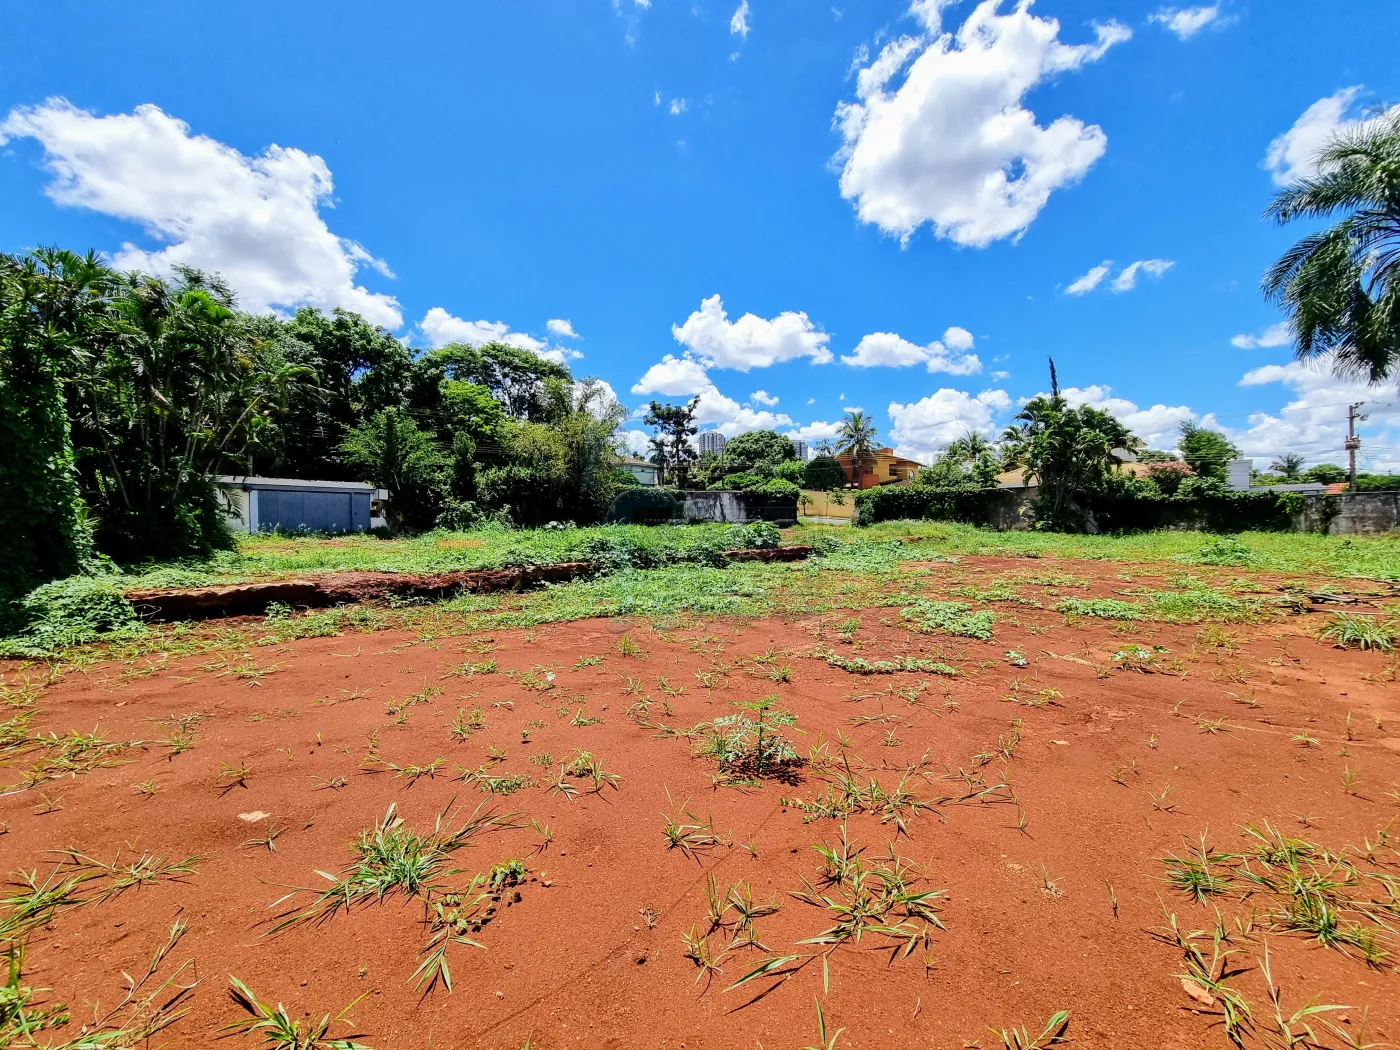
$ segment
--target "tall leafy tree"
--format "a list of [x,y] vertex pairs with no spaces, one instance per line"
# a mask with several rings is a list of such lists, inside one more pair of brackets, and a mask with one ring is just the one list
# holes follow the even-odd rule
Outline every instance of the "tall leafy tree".
[[1280,475],[1290,482],[1301,480],[1301,475],[1305,462],[1305,457],[1296,453],[1288,453],[1280,457],[1270,465],[1270,471]]
[[390,529],[394,532],[427,530],[433,526],[447,499],[450,459],[437,444],[432,433],[421,429],[410,415],[398,408],[385,408],[349,433],[341,446],[347,460],[365,478],[388,492],[387,516]]
[[1335,371],[1378,383],[1395,374],[1400,363],[1400,112],[1393,112],[1333,139],[1317,156],[1318,173],[1280,191],[1265,213],[1282,224],[1297,221],[1336,220],[1333,225],[1300,238],[1269,270],[1263,280],[1264,293],[1288,312],[1299,359],[1331,355]]
[[698,457],[690,439],[698,430],[694,419],[699,400],[697,395],[684,405],[663,404],[653,400],[643,422],[656,430],[656,437],[652,440],[653,462],[658,462],[666,475],[676,487],[683,488],[687,486],[691,469]]
[[1035,397],[1024,406],[1003,435],[1004,461],[1008,468],[1022,467],[1025,481],[1038,483],[1036,508],[1038,520],[1050,526],[1076,528],[1082,525],[1082,512],[1075,497],[1103,490],[1123,459],[1122,452],[1132,452],[1142,444],[1119,420],[1107,413],[1088,406],[1072,407],[1060,393],[1052,375],[1052,394]]
[[1222,433],[1202,427],[1189,420],[1180,425],[1180,436],[1178,447],[1183,459],[1199,478],[1222,481],[1227,477],[1227,463],[1240,456],[1240,450],[1227,439]]
[[[409,350],[388,332],[351,312],[338,309],[328,316],[313,308],[302,308],[288,321],[269,316],[245,319],[270,352],[289,364],[307,369],[307,379],[289,392],[286,410],[275,418],[253,452],[248,472],[279,476],[333,480],[356,480],[356,469],[347,464],[341,447],[350,430],[383,409],[408,407],[420,386],[432,384],[421,377]],[[428,403],[436,403],[430,392]]]
[[245,467],[249,455],[310,370],[269,352],[243,315],[235,311],[232,293],[220,280],[183,268],[172,282],[139,274],[123,275],[109,305],[114,320],[107,336],[66,361],[66,400],[83,494],[94,514],[99,547],[121,560],[203,553],[232,543],[211,476]]
[[795,447],[790,438],[771,430],[757,430],[743,433],[728,441],[723,450],[725,461],[726,473],[753,472],[765,477],[772,477],[781,462],[796,459]]
[[106,301],[118,281],[93,255],[86,256],[45,248],[26,257],[0,255],[0,449],[0,492],[0,535],[4,536],[5,557],[0,562],[0,621],[7,617],[9,603],[40,582],[76,573],[92,551],[61,383],[67,361],[81,353],[88,340],[100,340],[111,322]]
[[865,412],[857,410],[849,413],[839,426],[837,436],[837,449],[841,453],[850,455],[855,474],[854,480],[858,483],[860,478],[874,462],[875,439],[878,433],[872,419]]

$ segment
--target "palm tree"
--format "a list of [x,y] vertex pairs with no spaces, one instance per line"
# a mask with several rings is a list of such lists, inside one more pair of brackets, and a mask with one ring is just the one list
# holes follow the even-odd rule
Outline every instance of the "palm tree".
[[863,473],[865,465],[873,460],[873,442],[878,432],[869,416],[862,411],[854,410],[843,420],[838,429],[838,451],[851,455],[854,475],[853,480],[858,484]]
[[1279,193],[1265,212],[1281,224],[1297,219],[1312,220],[1344,216],[1331,227],[1303,237],[1280,258],[1263,278],[1264,293],[1287,311],[1296,340],[1296,355],[1302,359],[1332,354],[1335,373],[1360,376],[1375,384],[1387,378],[1400,366],[1400,204],[1400,110],[1394,110],[1332,140],[1317,156],[1318,175],[1303,179]]
[[1281,475],[1288,481],[1296,481],[1300,479],[1305,460],[1302,455],[1295,453],[1289,453],[1280,457],[1270,465],[1270,471]]

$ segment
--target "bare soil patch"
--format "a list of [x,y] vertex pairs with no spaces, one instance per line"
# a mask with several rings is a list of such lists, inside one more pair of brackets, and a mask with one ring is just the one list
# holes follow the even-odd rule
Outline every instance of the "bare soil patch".
[[[171,959],[193,958],[199,980],[186,1015],[155,1038],[166,1047],[205,1047],[242,1012],[226,993],[230,974],[298,1019],[354,1006],[355,1029],[376,1050],[442,1047],[791,1047],[816,1044],[816,999],[841,1047],[1000,1047],[989,1027],[1040,1027],[1056,1010],[1068,1010],[1075,1047],[1228,1047],[1218,997],[1183,985],[1184,950],[1159,935],[1174,913],[1183,932],[1225,928],[1241,974],[1232,981],[1266,1031],[1273,1015],[1260,965],[1264,943],[1287,1016],[1311,1000],[1348,1007],[1324,1016],[1368,1043],[1400,1041],[1400,983],[1393,954],[1365,962],[1357,945],[1328,946],[1275,920],[1283,904],[1231,860],[1211,863],[1227,887],[1199,903],[1170,881],[1169,854],[1185,859],[1203,835],[1209,853],[1242,856],[1258,845],[1246,825],[1309,842],[1367,874],[1348,894],[1371,900],[1379,950],[1394,952],[1400,865],[1390,833],[1400,784],[1400,691],[1385,653],[1336,651],[1310,638],[1307,616],[1220,627],[1066,617],[1050,608],[1062,595],[1119,597],[1157,570],[1057,559],[1052,570],[1077,582],[1035,585],[1040,606],[996,602],[992,640],[912,632],[896,607],[655,628],[642,621],[596,620],[428,642],[395,631],[314,639],[232,653],[72,671],[41,694],[32,730],[138,742],[107,766],[0,797],[5,871],[62,869],[68,848],[97,860],[196,857],[192,871],[62,910],[30,939],[26,981],[73,1010],[70,1039],[94,1003],[120,1000],[124,972],[142,972],[177,914],[190,923]],[[421,900],[398,892],[272,933],[273,920],[328,886],[392,805],[407,827],[429,833],[439,813],[512,815],[513,828],[482,832],[453,854],[441,882],[458,890],[512,858],[527,869],[464,934],[485,947],[448,944],[452,991],[414,987],[434,931]],[[842,919],[818,901],[849,902],[814,846],[839,847],[839,843],[928,899],[942,929],[893,908],[857,941],[810,943]],[[771,694],[796,723],[780,728],[799,759],[746,785],[684,733]],[[1036,567],[1022,559],[973,559],[941,566],[921,594],[941,600],[948,582]],[[733,907],[709,922],[709,891],[757,905],[751,925]],[[619,781],[564,774],[581,751]],[[857,675],[832,664],[883,661],[917,669]],[[663,830],[667,819],[702,830],[672,849]],[[727,989],[764,961],[790,956],[767,976]],[[718,965],[709,975],[686,952],[687,935]],[[841,778],[874,801],[852,806]],[[16,782],[25,763],[13,762],[0,780]]]

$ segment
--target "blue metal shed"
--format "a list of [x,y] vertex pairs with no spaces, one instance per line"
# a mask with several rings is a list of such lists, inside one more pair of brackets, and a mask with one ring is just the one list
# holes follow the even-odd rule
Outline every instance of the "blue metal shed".
[[218,476],[214,480],[231,504],[228,511],[229,525],[237,532],[253,533],[276,530],[286,532],[363,532],[383,522],[372,518],[372,502],[376,497],[375,486],[365,483],[240,476]]

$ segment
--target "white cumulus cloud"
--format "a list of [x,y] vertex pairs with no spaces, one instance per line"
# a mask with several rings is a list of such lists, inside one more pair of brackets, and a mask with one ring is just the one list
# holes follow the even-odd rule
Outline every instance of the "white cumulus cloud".
[[1150,21],[1160,23],[1183,40],[1189,38],[1220,18],[1220,5],[1214,5],[1175,9],[1165,8],[1149,16]]
[[636,458],[646,458],[650,452],[649,443],[651,435],[644,431],[638,430],[623,430],[618,433],[617,438],[618,447],[626,454]]
[[0,146],[13,139],[34,138],[44,147],[44,164],[53,176],[45,191],[57,204],[84,208],[134,223],[165,247],[150,251],[128,241],[113,257],[115,266],[168,275],[177,264],[222,274],[238,294],[242,307],[255,312],[308,306],[352,309],[377,324],[396,329],[403,323],[399,304],[393,296],[372,292],[356,282],[357,271],[366,266],[390,277],[389,267],[361,245],[332,233],[320,212],[332,202],[332,173],[322,157],[274,144],[252,158],[206,135],[192,134],[189,125],[152,104],[138,105],[131,113],[99,116],[54,97],[38,106],[13,108],[0,124]]
[[1042,127],[1023,100],[1038,84],[1101,58],[1112,45],[1130,38],[1132,32],[1116,22],[1095,26],[1095,42],[1071,45],[1059,41],[1059,22],[1031,14],[1032,0],[1020,0],[1004,15],[1001,0],[983,0],[956,31],[944,31],[941,14],[948,0],[916,0],[910,10],[924,32],[892,40],[857,69],[856,101],[839,105],[834,122],[845,143],[834,159],[841,165],[840,188],[843,197],[854,202],[860,219],[906,240],[924,223],[932,224],[937,236],[977,247],[1022,233],[1035,219],[1054,191],[1081,178],[1105,151],[1107,140],[1103,130],[1066,114]]
[[418,327],[430,346],[438,347],[455,342],[478,344],[495,341],[533,352],[546,359],[561,364],[583,356],[576,351],[565,347],[552,346],[526,333],[511,330],[508,324],[502,321],[468,320],[453,315],[440,306],[428,310]]
[[841,427],[841,422],[814,421],[784,432],[789,437],[796,440],[804,440],[812,444],[825,440],[829,440],[835,443]]
[[1392,107],[1386,114],[1364,119],[1351,113],[1355,102],[1363,89],[1360,85],[1347,87],[1310,105],[1288,131],[1277,137],[1270,144],[1263,165],[1272,175],[1274,182],[1281,186],[1318,174],[1317,161],[1319,152],[1340,134],[1355,131],[1369,124],[1375,124],[1400,111],[1400,106]]
[[876,332],[863,337],[853,353],[841,357],[841,363],[854,367],[904,367],[923,364],[929,372],[942,372],[958,375],[974,374],[981,371],[981,363],[977,355],[965,352],[972,347],[972,335],[965,329],[954,327],[946,330],[943,341],[935,341],[925,346],[914,343],[894,333]]
[[750,31],[750,27],[748,19],[750,11],[749,0],[742,0],[730,19],[730,33],[739,35],[746,38]]
[[691,357],[668,355],[651,367],[631,388],[632,394],[684,399],[699,395],[695,419],[701,424],[711,424],[727,437],[757,429],[770,429],[794,424],[788,414],[750,408],[721,393],[700,363]]
[[1277,412],[1255,412],[1248,417],[1248,428],[1226,430],[1247,457],[1264,459],[1290,452],[1302,453],[1309,462],[1332,462],[1345,465],[1345,449],[1347,404],[1365,402],[1360,411],[1369,418],[1357,428],[1362,440],[1358,463],[1366,469],[1383,470],[1400,469],[1400,408],[1400,400],[1393,386],[1378,388],[1336,377],[1324,363],[1291,362],[1283,365],[1268,365],[1248,371],[1238,385],[1251,388],[1281,383],[1294,397]]
[[928,462],[952,442],[974,429],[986,433],[994,429],[994,414],[1009,411],[1012,402],[1005,391],[999,389],[985,390],[975,396],[956,389],[944,388],[913,403],[890,402],[888,412],[893,424],[889,435],[896,452],[902,456]]
[[805,357],[818,364],[828,363],[833,359],[828,346],[829,336],[816,327],[805,312],[786,311],[771,319],[765,319],[748,312],[731,323],[719,294],[703,299],[699,310],[691,314],[684,323],[672,327],[673,336],[706,367],[730,368],[746,372],[755,367],[765,367],[781,361]]
[[779,404],[779,398],[769,394],[764,390],[760,389],[751,393],[749,400],[754,403],[763,405],[767,407],[771,407]]
[[1111,414],[1147,443],[1149,447],[1167,449],[1175,448],[1180,422],[1196,418],[1188,406],[1167,406],[1159,403],[1144,409],[1128,399],[1112,396],[1111,386],[1095,384],[1084,388],[1062,388],[1061,393],[1070,404],[1077,406],[1089,406]]
[[688,107],[687,99],[683,98],[673,98],[670,103],[668,112],[672,115],[679,115],[685,113]]
[[1285,321],[1270,326],[1257,334],[1245,333],[1234,336],[1231,340],[1233,346],[1242,349],[1269,348],[1288,344],[1292,342],[1293,336],[1291,325]]
[[552,334],[562,338],[578,338],[578,335],[571,322],[567,319],[549,319],[546,323],[547,330]]

